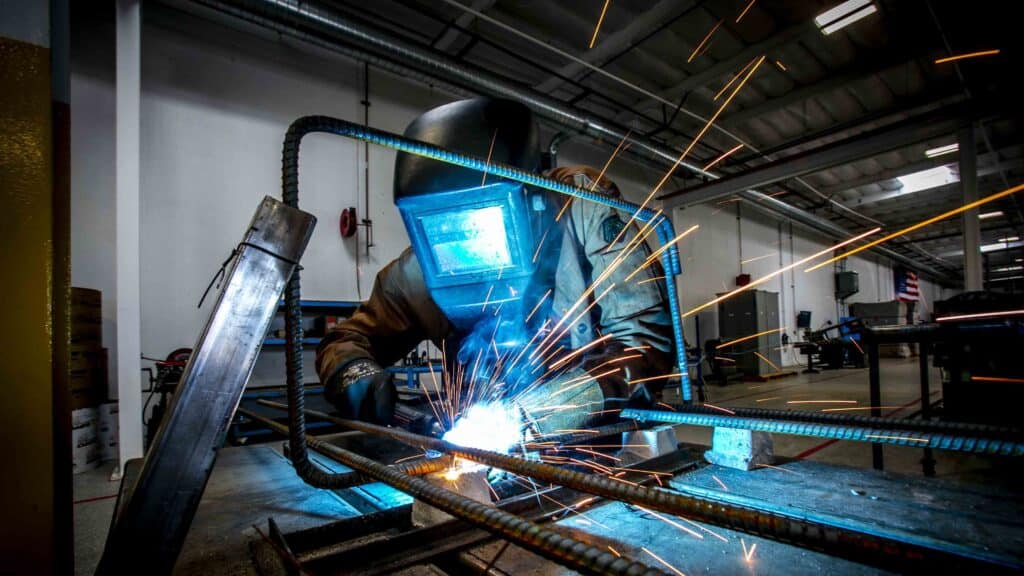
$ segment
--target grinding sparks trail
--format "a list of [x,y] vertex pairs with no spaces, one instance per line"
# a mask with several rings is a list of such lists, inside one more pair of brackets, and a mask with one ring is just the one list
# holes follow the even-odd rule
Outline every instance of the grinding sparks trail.
[[738,24],[747,13],[757,0],[751,0],[737,17],[735,21]]
[[820,263],[805,270],[806,273],[843,259],[887,241],[891,240],[934,223],[983,205],[1017,193],[1024,189],[1024,183],[1015,186],[962,206],[948,211],[910,226],[858,247]]
[[972,376],[970,381],[1001,383],[1005,383],[1024,384],[1024,378],[997,377],[995,376]]
[[757,338],[761,336],[776,333],[783,333],[788,327],[783,327],[781,328],[768,330],[742,337],[722,343],[716,346],[716,350],[722,349],[730,346]]
[[719,302],[723,301],[737,294],[759,285],[787,271],[802,265],[828,253],[874,234],[882,229],[877,227],[873,229],[863,233],[788,265],[723,295],[709,301],[684,313],[681,317],[685,318]]
[[776,251],[775,253],[771,253],[756,257],[749,258],[741,261],[741,264],[746,264],[774,256],[779,255]]
[[967,320],[980,319],[997,318],[1009,316],[1019,316],[1024,315],[1024,309],[1019,310],[1014,310],[969,314],[947,316],[936,318],[937,322],[945,322]]
[[933,62],[936,64],[942,64],[971,58],[995,55],[1000,53],[1000,49],[993,49],[991,50],[986,50],[952,56],[938,59]]
[[871,438],[892,440],[907,441],[923,443],[930,443],[930,440],[926,438],[919,438],[903,436],[879,435],[866,435],[865,438]]
[[641,547],[642,551],[643,551],[652,557],[660,563],[665,566],[671,570],[679,576],[686,576],[684,573],[645,547]]
[[604,4],[597,23],[594,30],[592,37],[588,46],[588,50],[589,49],[593,48],[597,37],[605,16],[607,10],[611,0],[605,0]]
[[497,130],[495,130],[492,136],[492,138],[486,159],[486,163],[483,171],[482,178],[481,186],[485,185],[488,172],[496,139],[497,134]]
[[786,402],[789,404],[855,404],[858,402],[855,400],[794,400]]
[[765,60],[762,54],[729,96],[716,111],[674,163],[633,214],[610,246],[617,244],[623,233],[644,209],[667,181],[694,147],[698,143],[728,105]]
[[764,361],[772,367],[776,372],[780,372],[782,370],[769,359],[763,355],[756,351],[753,353],[759,358]]
[[724,22],[724,20],[720,20],[714,26],[694,49],[687,60],[687,63],[691,63],[701,51],[703,47],[707,44],[713,35]]
[[644,507],[633,505],[638,509],[688,534],[698,539],[702,540],[704,539],[703,535],[688,528],[671,519],[661,515]]
[[726,158],[737,151],[745,145],[743,144],[739,144],[734,147],[724,152],[719,156],[703,167],[702,170],[706,172]]

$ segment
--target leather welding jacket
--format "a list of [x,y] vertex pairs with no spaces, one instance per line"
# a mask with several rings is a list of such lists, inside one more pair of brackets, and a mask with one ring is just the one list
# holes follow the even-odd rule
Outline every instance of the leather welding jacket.
[[[440,347],[445,346],[452,358],[464,334],[460,334],[431,297],[415,254],[408,249],[379,272],[369,299],[356,312],[323,338],[317,350],[316,367],[322,383],[327,384],[351,362],[361,359],[372,359],[382,366],[389,366],[403,358],[425,339]],[[662,275],[662,267],[656,262],[626,281],[626,277],[643,264],[650,252],[646,244],[634,252],[588,297],[591,303],[611,283],[615,284],[590,311],[589,315],[570,327],[566,336],[568,348],[577,349],[602,336],[611,335],[601,348],[605,352],[584,365],[592,367],[607,359],[624,354],[633,358],[615,363],[623,369],[613,383],[601,382],[605,396],[629,396],[637,391],[627,381],[670,373],[675,352],[668,306],[660,280],[645,281]],[[571,205],[556,225],[563,227],[562,244],[553,286],[552,323],[562,318],[592,283],[620,253],[639,228],[635,224],[625,231],[611,250],[607,249],[631,215],[603,205],[583,200],[572,200]],[[572,166],[554,169],[548,177],[589,189],[599,174],[590,167]],[[595,192],[617,197],[620,193],[614,183],[602,178]],[[665,380],[657,380],[645,391],[652,396],[659,391]],[[562,207],[566,197],[554,195],[549,197]],[[585,306],[581,305],[571,315],[578,316]]]

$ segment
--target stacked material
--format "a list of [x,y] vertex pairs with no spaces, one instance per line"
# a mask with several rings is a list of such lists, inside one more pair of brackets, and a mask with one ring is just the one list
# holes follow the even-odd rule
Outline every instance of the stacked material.
[[[72,454],[73,472],[78,473],[97,467],[104,457],[100,439],[102,411],[98,408],[107,393],[107,350],[102,347],[102,296],[99,291],[85,288],[73,287],[71,297],[71,341],[69,371],[70,406],[72,411]],[[116,456],[116,403],[114,413],[115,426],[113,430],[114,450]],[[109,440],[110,429],[109,424],[105,430]],[[111,411],[107,408],[107,420]]]
[[[872,303],[853,303],[849,305],[851,315],[860,318],[863,323],[869,327],[904,325],[908,323],[907,303],[896,300],[886,302]],[[879,345],[879,357],[907,358],[912,355],[912,348],[906,343],[885,343]]]

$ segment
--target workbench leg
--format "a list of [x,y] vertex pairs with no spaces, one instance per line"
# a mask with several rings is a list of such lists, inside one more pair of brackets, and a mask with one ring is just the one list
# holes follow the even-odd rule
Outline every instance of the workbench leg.
[[[881,417],[880,378],[879,353],[879,346],[877,342],[871,341],[868,348],[869,358],[869,388],[871,415],[875,417]],[[877,443],[872,443],[872,458],[873,468],[877,470],[882,470],[884,466],[883,459],[882,445]]]
[[[920,393],[921,393],[921,418],[927,421],[930,417],[930,409],[931,405],[930,398],[929,365],[928,357],[929,351],[927,342],[920,342],[919,347]],[[924,448],[924,454],[921,462],[924,475],[928,477],[935,477],[935,460],[933,456],[933,452],[931,448]]]

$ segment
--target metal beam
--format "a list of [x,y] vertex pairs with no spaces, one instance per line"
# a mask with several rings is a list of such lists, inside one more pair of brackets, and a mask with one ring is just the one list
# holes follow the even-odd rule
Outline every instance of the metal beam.
[[746,172],[688,189],[680,189],[661,196],[666,208],[701,203],[784,180],[808,174],[870,156],[886,152],[910,144],[955,131],[975,117],[972,109],[964,105],[954,105],[902,121],[895,124],[864,133],[811,150],[786,157],[755,168]]
[[198,340],[167,413],[159,429],[132,490],[110,532],[97,574],[112,575],[136,572],[141,565],[153,574],[171,574],[232,418],[286,284],[293,273],[313,231],[315,217],[267,197],[260,204],[238,248],[234,263],[226,274],[224,288]]
[[[984,289],[984,281],[982,262],[979,209],[974,208],[964,212],[961,217],[962,221],[964,258],[963,264],[964,278],[964,287],[966,291],[976,291]],[[975,202],[979,198],[978,189],[978,177],[976,143],[973,124],[968,124],[961,128],[959,135],[959,157],[960,183],[962,191],[962,200],[965,205]]]
[[[634,45],[639,37],[643,37],[666,21],[674,19],[687,12],[697,5],[696,0],[661,0],[658,4],[645,11],[624,28],[599,41],[596,46],[581,55],[580,59],[592,64],[601,62]],[[583,64],[573,61],[559,68],[558,75],[566,77],[571,77],[587,69]],[[552,76],[535,87],[540,92],[549,93],[563,83],[559,76]]]
[[[441,37],[437,41],[434,45],[438,50],[445,51],[454,44],[459,37],[458,28],[464,28],[470,25],[477,17],[472,13],[468,12],[464,12],[457,17],[454,21],[454,27],[449,26]],[[497,0],[475,0],[471,6],[476,11],[482,12],[493,6]]]

